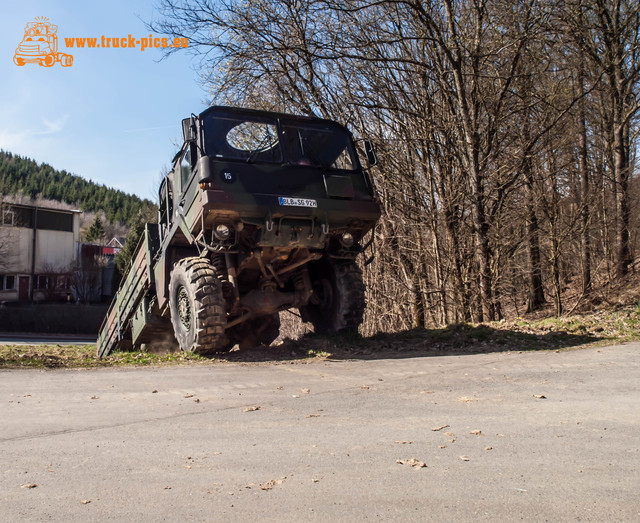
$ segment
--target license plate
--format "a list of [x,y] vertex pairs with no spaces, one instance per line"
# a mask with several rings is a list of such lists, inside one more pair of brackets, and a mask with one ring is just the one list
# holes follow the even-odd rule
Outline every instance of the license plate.
[[283,206],[309,207],[317,208],[317,201],[313,199],[297,198],[283,197],[279,197],[278,200],[280,205]]

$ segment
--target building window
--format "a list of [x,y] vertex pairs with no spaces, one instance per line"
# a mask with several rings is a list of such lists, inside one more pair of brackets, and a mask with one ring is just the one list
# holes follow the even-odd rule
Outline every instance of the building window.
[[2,213],[2,225],[10,226],[14,226],[15,220],[15,214],[12,210],[6,209],[4,209]]
[[9,291],[11,290],[15,290],[15,276],[13,275],[0,275],[0,291],[5,290]]
[[71,281],[69,276],[65,274],[59,275],[47,275],[42,274],[36,275],[35,282],[35,289],[43,291],[47,290],[54,291],[69,290]]
[[68,276],[60,275],[56,277],[56,289],[59,290],[66,290],[66,289],[70,288],[70,279]]
[[37,275],[36,278],[36,284],[35,288],[39,290],[50,289],[48,288],[53,288],[52,283],[52,281],[53,277],[45,275]]

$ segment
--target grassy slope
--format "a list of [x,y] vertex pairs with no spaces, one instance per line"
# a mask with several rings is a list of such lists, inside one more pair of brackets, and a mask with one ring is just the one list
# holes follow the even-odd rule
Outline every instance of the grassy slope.
[[118,353],[102,360],[96,357],[95,345],[0,345],[0,368],[83,368],[156,365],[195,364],[211,364],[231,361],[248,363],[294,361],[307,361],[311,358],[344,360],[348,359],[403,358],[441,355],[534,350],[560,350],[610,344],[640,339],[640,306],[627,306],[614,310],[600,311],[559,318],[549,318],[530,321],[520,319],[476,325],[467,324],[455,325],[440,329],[414,330],[390,334],[379,334],[369,338],[342,335],[322,336],[307,334],[296,340],[287,339],[269,348],[259,348],[222,354],[213,359],[179,353],[158,354],[139,352]]
[[319,336],[308,333],[308,328],[292,315],[283,314],[281,334],[285,341],[277,341],[272,347],[230,352],[211,359],[179,352],[160,354],[137,352],[118,353],[102,360],[96,357],[95,345],[70,346],[60,345],[0,345],[0,368],[90,368],[99,367],[221,363],[230,361],[248,363],[294,361],[307,361],[311,359],[348,359],[403,358],[440,355],[535,350],[561,350],[591,346],[607,345],[640,339],[640,267],[624,280],[601,286],[584,297],[574,293],[573,304],[569,295],[566,300],[572,313],[555,319],[551,305],[534,315],[484,324],[458,324],[439,329],[418,329],[396,333],[381,333],[368,338],[341,335]]

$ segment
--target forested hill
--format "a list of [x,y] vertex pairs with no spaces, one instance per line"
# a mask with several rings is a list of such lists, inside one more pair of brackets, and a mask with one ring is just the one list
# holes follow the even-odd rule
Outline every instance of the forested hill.
[[39,196],[44,199],[61,201],[77,206],[84,211],[104,211],[108,220],[112,223],[120,222],[124,224],[129,223],[141,210],[154,204],[148,200],[143,200],[135,196],[84,179],[79,176],[71,174],[63,170],[57,170],[45,163],[39,164],[33,160],[0,150],[0,190],[6,194],[22,194],[33,199]]

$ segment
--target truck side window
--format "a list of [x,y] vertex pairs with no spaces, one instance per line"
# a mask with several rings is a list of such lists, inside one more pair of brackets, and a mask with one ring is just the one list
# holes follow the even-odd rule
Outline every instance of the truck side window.
[[186,189],[186,185],[188,181],[191,174],[191,163],[190,161],[191,153],[188,148],[183,155],[180,162],[181,184],[181,191],[184,191]]

